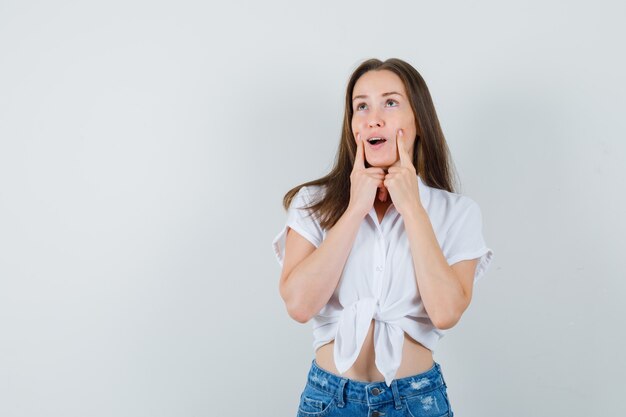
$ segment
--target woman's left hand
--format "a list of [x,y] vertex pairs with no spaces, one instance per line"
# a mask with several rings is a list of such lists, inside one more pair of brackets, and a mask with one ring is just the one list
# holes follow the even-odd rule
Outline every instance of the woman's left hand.
[[409,147],[401,129],[396,134],[397,153],[399,154],[400,166],[390,166],[384,180],[384,185],[387,189],[390,195],[396,210],[403,216],[421,206],[421,201],[419,195],[419,189],[416,170],[412,163],[411,158],[407,150]]

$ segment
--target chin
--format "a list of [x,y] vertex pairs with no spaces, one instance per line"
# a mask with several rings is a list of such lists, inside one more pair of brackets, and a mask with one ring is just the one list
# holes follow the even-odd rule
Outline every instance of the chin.
[[369,163],[370,167],[377,167],[386,168],[394,164],[396,162],[394,161],[376,161],[373,163]]

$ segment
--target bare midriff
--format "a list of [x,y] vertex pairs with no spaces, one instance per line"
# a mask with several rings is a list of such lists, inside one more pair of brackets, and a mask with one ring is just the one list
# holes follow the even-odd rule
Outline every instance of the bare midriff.
[[[334,364],[334,340],[318,348],[315,354],[315,360],[318,366],[325,370],[338,376],[364,382],[385,381],[384,377],[378,370],[375,364],[375,356],[373,336],[374,321],[373,319],[358,357],[352,367],[344,373],[340,375]],[[432,367],[434,363],[432,351],[413,339],[405,332],[401,364],[394,378],[397,379],[421,373],[427,371]]]

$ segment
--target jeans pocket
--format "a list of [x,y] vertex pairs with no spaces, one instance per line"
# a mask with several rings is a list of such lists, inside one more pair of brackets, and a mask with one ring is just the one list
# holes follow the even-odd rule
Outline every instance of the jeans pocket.
[[425,393],[404,398],[403,400],[406,413],[408,417],[451,417],[448,400],[443,391],[439,388],[438,388]]
[[320,417],[328,414],[334,406],[337,398],[332,394],[307,385],[301,395],[298,410],[298,417]]

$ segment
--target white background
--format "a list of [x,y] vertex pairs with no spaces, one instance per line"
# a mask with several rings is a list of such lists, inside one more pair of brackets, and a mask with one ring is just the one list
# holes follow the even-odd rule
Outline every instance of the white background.
[[623,378],[625,273],[626,83],[624,3],[619,1],[428,1],[262,2],[150,1],[1,1],[0,6],[0,415],[8,417],[63,416],[294,416],[313,354],[311,328],[289,319],[278,292],[279,267],[270,243],[286,221],[281,198],[289,188],[329,172],[340,136],[345,87],[350,73],[363,59],[399,57],[414,65],[427,81],[462,184],[458,189],[482,206],[485,239],[496,258],[460,323],[440,343],[434,357],[443,367],[453,408],[458,417],[624,415]]

